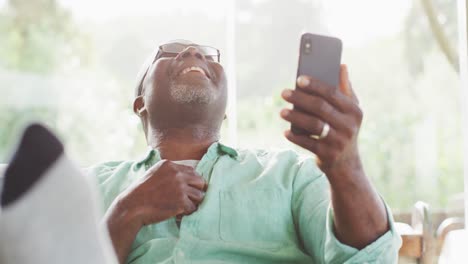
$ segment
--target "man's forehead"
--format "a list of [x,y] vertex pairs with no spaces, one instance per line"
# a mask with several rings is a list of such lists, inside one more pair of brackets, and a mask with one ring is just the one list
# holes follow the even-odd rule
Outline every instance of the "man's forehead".
[[189,40],[181,39],[174,39],[176,40],[171,40],[163,44],[163,45],[168,44],[176,43],[186,45],[191,45],[198,46],[200,45]]
[[162,46],[174,44],[176,45],[185,47],[186,46],[200,46],[200,45],[189,40],[181,39],[175,39],[177,40],[172,40],[160,45],[161,46],[156,47],[152,54],[151,55],[148,59],[150,64],[153,63],[154,60],[159,58],[161,55],[159,51],[160,51],[160,47]]

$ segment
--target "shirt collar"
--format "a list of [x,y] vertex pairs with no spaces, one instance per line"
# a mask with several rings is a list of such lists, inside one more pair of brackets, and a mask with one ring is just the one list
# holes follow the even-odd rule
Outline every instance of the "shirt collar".
[[[206,156],[211,159],[216,158],[223,155],[228,155],[232,158],[237,158],[238,154],[238,153],[235,149],[223,144],[219,142],[215,142],[210,145],[210,146],[204,156]],[[149,147],[144,156],[137,160],[137,164],[144,164],[153,163],[153,164],[158,161],[161,160],[160,152],[156,149],[151,149],[153,148]]]

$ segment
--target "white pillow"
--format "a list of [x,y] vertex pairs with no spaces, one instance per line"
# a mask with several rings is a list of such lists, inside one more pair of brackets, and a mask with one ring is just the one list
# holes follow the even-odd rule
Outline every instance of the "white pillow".
[[[7,164],[0,164],[0,194],[1,194],[3,186],[3,183],[4,173],[7,167]],[[0,209],[0,214],[1,212],[1,207]]]
[[7,164],[0,164],[0,179],[4,178],[3,177],[3,175],[7,167]]

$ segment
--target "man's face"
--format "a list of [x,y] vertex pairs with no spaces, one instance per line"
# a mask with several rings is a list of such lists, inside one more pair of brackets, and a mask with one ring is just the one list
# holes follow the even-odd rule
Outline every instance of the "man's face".
[[225,112],[227,97],[226,76],[223,68],[216,60],[213,56],[203,56],[205,54],[197,44],[189,44],[179,54],[160,52],[151,66],[150,66],[143,84],[145,105],[147,109],[150,120],[156,120],[160,126],[172,122],[202,122],[221,123]]

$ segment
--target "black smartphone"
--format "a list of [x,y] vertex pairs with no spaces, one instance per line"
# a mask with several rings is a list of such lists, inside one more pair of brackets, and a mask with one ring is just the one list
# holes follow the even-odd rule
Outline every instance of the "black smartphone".
[[[300,45],[300,50],[297,77],[304,75],[310,76],[319,80],[332,87],[338,87],[339,82],[342,48],[342,41],[337,38],[309,33],[305,33],[301,36]],[[291,125],[291,131],[295,134],[309,134],[308,132],[300,128]],[[294,106],[295,110],[301,111],[301,109]],[[298,87],[296,82],[296,89],[302,89]]]

